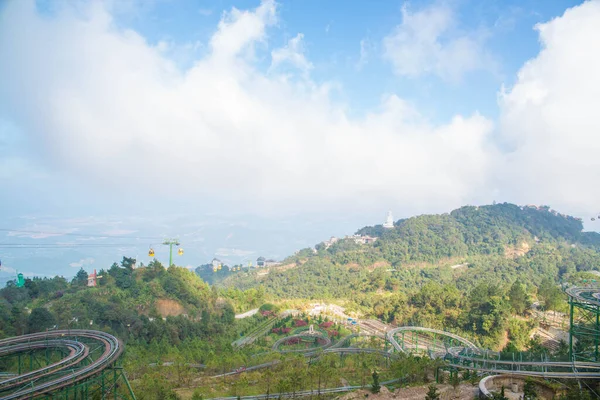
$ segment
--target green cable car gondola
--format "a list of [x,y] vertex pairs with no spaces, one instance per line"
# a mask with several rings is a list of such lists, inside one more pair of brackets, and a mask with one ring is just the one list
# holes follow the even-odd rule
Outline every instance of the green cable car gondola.
[[22,273],[18,273],[17,277],[16,286],[20,288],[24,286],[25,282],[24,277]]

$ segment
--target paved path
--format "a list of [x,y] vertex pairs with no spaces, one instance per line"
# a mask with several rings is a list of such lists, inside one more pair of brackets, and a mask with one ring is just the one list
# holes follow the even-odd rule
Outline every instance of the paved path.
[[237,319],[241,319],[249,317],[255,315],[258,311],[259,309],[257,308],[255,309],[253,309],[241,314],[236,314],[235,317]]

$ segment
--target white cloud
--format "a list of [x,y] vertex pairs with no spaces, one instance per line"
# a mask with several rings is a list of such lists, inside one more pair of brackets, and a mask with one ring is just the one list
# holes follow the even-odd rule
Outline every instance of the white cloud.
[[519,72],[516,84],[500,96],[501,117],[500,128],[504,145],[509,151],[503,163],[498,169],[502,184],[511,197],[524,202],[549,203],[558,210],[569,209],[575,212],[594,213],[599,211],[600,181],[600,80],[600,1],[589,1],[565,12],[563,16],[535,27],[539,32],[542,49],[538,56],[526,63]]
[[221,21],[219,22],[218,29],[213,36],[210,43],[214,58],[228,60],[229,58],[238,56],[247,49],[251,51],[245,55],[253,56],[253,45],[257,42],[264,41],[266,35],[265,28],[275,23],[276,4],[274,0],[263,0],[260,6],[252,11],[244,11],[234,8],[229,12],[224,12]]
[[5,265],[2,265],[0,272],[14,274],[18,273],[17,272],[17,270],[15,268],[9,267]]
[[482,32],[460,32],[457,28],[458,23],[452,9],[446,3],[432,5],[412,13],[407,4],[402,7],[402,22],[383,41],[384,57],[392,63],[395,73],[402,76],[415,77],[425,75],[436,75],[446,80],[457,81],[466,73],[476,70],[493,68],[493,63],[491,57],[485,50],[483,44],[485,36]]
[[[405,102],[393,95],[386,95],[380,109],[357,121],[346,114],[344,105],[333,102],[329,97],[330,83],[319,84],[310,80],[290,81],[285,76],[261,73],[254,65],[256,43],[266,44],[266,27],[276,23],[275,3],[265,0],[258,8],[248,11],[233,10],[224,14],[210,42],[210,52],[187,70],[179,70],[171,60],[133,31],[117,29],[107,11],[96,6],[85,19],[66,8],[55,18],[39,17],[29,2],[12,2],[5,7],[0,25],[0,58],[8,61],[0,65],[2,76],[19,76],[0,87],[0,99],[11,99],[6,109],[44,150],[46,162],[101,186],[151,188],[154,197],[164,190],[182,196],[207,195],[262,211],[314,209],[340,202],[354,208],[375,204],[387,208],[390,203],[422,210],[431,205],[460,205],[485,183],[489,163],[485,146],[493,125],[482,116],[458,117],[441,126],[429,126]],[[289,56],[299,65],[307,67],[311,64],[300,54],[301,34],[288,43]]]
[[304,73],[306,73],[313,68],[312,63],[307,60],[304,53],[305,51],[303,43],[304,34],[300,33],[290,40],[284,47],[276,49],[271,52],[271,56],[272,60],[270,69],[273,70],[283,64],[290,64]]
[[81,268],[88,265],[92,265],[95,261],[95,259],[90,257],[82,259],[78,260],[80,261],[70,263],[69,266],[75,268]]
[[[498,133],[514,151],[507,157],[493,145],[494,123],[480,115],[456,116],[446,123],[433,126],[405,101],[390,93],[382,97],[381,107],[358,119],[347,114],[345,105],[330,99],[331,83],[318,83],[310,79],[293,80],[273,69],[267,73],[260,70],[260,57],[269,56],[267,28],[277,23],[276,4],[265,0],[254,10],[226,12],[209,42],[208,53],[185,70],[137,33],[117,27],[110,14],[96,3],[84,15],[65,9],[55,17],[39,16],[30,1],[8,2],[0,15],[0,76],[8,77],[0,87],[0,107],[35,142],[44,165],[68,171],[95,185],[112,189],[125,188],[160,196],[209,199],[265,212],[377,207],[403,209],[406,213],[445,210],[467,203],[490,202],[495,190],[507,199],[539,197],[543,203],[562,202],[567,208],[589,206],[599,195],[594,174],[600,171],[592,155],[598,154],[597,121],[594,114],[598,109],[598,31],[593,22],[598,2],[588,3],[567,13],[564,18],[539,27],[545,49],[520,72],[518,84],[502,97],[502,124]],[[403,23],[385,43],[390,48],[402,50],[391,57],[400,74],[434,73],[451,80],[482,65],[479,43],[466,34],[440,39],[454,26],[451,12],[435,8],[412,13],[405,10]],[[272,56],[271,63],[293,62],[302,69],[312,65],[303,53],[301,33]],[[556,182],[567,182],[569,190],[560,190]]]
[[369,55],[370,46],[371,46],[370,42],[366,39],[362,39],[360,42],[360,53],[359,60],[356,65],[357,70],[360,70],[367,64]]

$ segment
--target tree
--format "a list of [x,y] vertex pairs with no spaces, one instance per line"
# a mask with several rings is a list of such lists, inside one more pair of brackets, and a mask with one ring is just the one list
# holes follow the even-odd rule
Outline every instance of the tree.
[[273,380],[274,374],[271,368],[267,368],[265,372],[264,372],[262,376],[265,387],[267,398],[268,400],[270,393]]
[[82,268],[80,268],[80,269],[77,273],[72,282],[74,285],[81,286],[86,286],[88,281],[88,273]]
[[381,388],[379,381],[379,375],[377,371],[375,369],[372,374],[373,381],[372,386],[372,393],[379,393],[379,392]]
[[429,389],[426,395],[426,396],[425,400],[439,400],[440,398],[440,396],[437,391],[437,387],[433,384],[429,386]]
[[560,288],[555,285],[553,281],[548,278],[544,278],[538,290],[538,294],[540,298],[544,303],[545,310],[558,310],[565,303],[563,299],[564,297],[563,293]]
[[528,297],[526,292],[522,284],[517,280],[512,285],[508,295],[509,295],[510,303],[515,313],[521,316],[527,308],[528,304]]
[[121,264],[123,268],[130,270],[130,271],[133,270],[136,264],[136,260],[135,258],[123,257]]
[[457,371],[451,375],[450,379],[450,383],[452,386],[454,390],[456,390],[460,384],[461,380],[461,379],[458,372]]
[[25,333],[25,329],[27,325],[27,317],[25,313],[17,306],[12,306],[11,312],[9,321],[14,329],[17,335],[22,335]]
[[505,389],[503,385],[500,392],[500,393],[493,392],[492,395],[493,400],[509,400],[505,395]]
[[28,318],[28,324],[29,332],[40,332],[45,330],[54,326],[56,322],[54,316],[45,308],[34,308]]
[[276,388],[279,394],[279,399],[283,398],[282,394],[287,392],[291,386],[291,384],[288,378],[286,377],[282,377],[278,382],[276,386]]
[[203,400],[203,396],[199,389],[197,389],[193,392],[191,400]]
[[524,385],[524,394],[523,399],[526,400],[533,400],[538,399],[538,395],[534,382],[530,380],[526,380],[526,381]]

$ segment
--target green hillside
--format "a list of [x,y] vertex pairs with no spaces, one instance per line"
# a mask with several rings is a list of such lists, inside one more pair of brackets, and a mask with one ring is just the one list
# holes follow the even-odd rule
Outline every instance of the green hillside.
[[[138,399],[159,399],[176,398],[171,388],[182,384],[183,376],[180,370],[174,379],[173,371],[147,367],[152,363],[169,361],[213,363],[221,359],[224,352],[230,352],[230,342],[237,337],[233,307],[195,274],[187,269],[174,266],[166,269],[156,260],[147,265],[134,269],[135,259],[123,258],[121,265],[114,264],[106,270],[98,271],[97,287],[87,287],[87,273],[81,269],[71,283],[62,277],[26,279],[24,287],[17,287],[12,281],[0,291],[0,338],[52,329],[90,329],[106,331],[114,334],[126,343],[124,365]],[[185,377],[189,377],[191,372],[186,370]]]
[[493,348],[508,327],[510,314],[521,314],[536,297],[548,309],[563,307],[562,293],[557,285],[562,282],[596,278],[587,272],[600,267],[599,234],[582,232],[582,223],[578,219],[558,213],[546,207],[520,207],[509,203],[480,207],[464,207],[443,215],[424,215],[397,221],[393,229],[384,229],[380,226],[361,228],[356,234],[378,237],[374,244],[357,244],[353,238],[342,239],[327,248],[322,244],[317,245],[318,251],[304,250],[286,260],[284,268],[271,268],[268,274],[259,270],[235,274],[222,281],[220,285],[241,289],[262,288],[268,296],[281,300],[295,298],[344,300],[349,309],[400,324],[412,323],[441,328],[453,328],[479,337]]
[[223,327],[218,324],[207,324],[206,320],[215,320],[230,324],[234,315],[233,308],[228,304],[216,305],[216,293],[192,272],[183,268],[173,267],[167,270],[156,260],[146,267],[134,269],[135,259],[124,258],[121,266],[115,264],[109,269],[100,271],[96,287],[87,287],[87,273],[81,269],[71,283],[61,277],[27,279],[23,288],[10,284],[0,291],[0,335],[6,336],[44,330],[53,326],[79,328],[97,328],[113,332],[122,337],[130,336],[139,341],[148,343],[153,340],[159,340],[168,335],[172,325],[185,324],[189,328],[177,332],[178,339],[183,340],[188,336],[187,330],[191,329],[202,334],[214,334],[223,332]]

